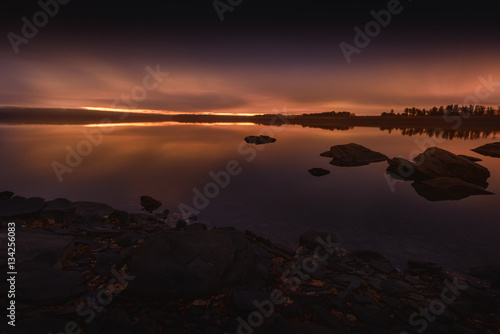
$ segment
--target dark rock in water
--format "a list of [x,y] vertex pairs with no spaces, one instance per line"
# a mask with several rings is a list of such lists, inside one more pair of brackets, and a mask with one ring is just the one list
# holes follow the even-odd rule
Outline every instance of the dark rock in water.
[[482,161],[482,159],[475,157],[470,156],[461,154],[462,155],[459,155],[457,156],[465,158],[473,162],[477,162]]
[[329,232],[321,232],[312,230],[308,230],[302,234],[299,241],[300,245],[307,247],[311,250],[315,250],[318,246],[323,245],[336,244],[338,247],[340,243],[340,238],[336,234]]
[[247,274],[253,271],[255,267],[253,252],[243,233],[233,230],[226,230],[214,229],[209,231],[197,232],[165,232],[154,235],[139,246],[137,255],[133,258],[130,268],[131,272],[136,278],[131,282],[127,291],[139,297],[162,298],[172,296],[189,296],[198,298],[211,293],[217,293],[222,288],[243,280]]
[[145,211],[151,212],[159,208],[162,204],[161,202],[149,196],[142,196],[140,197],[141,203],[141,205]]
[[276,141],[276,139],[268,136],[262,135],[258,135],[260,136],[248,136],[244,139],[247,143],[259,145],[259,144],[263,144],[272,143]]
[[440,177],[457,178],[467,182],[479,185],[483,187],[487,186],[486,180],[490,177],[490,173],[488,169],[476,163],[447,151],[436,147],[432,147],[425,150],[425,151],[414,158],[415,166],[417,169],[426,175],[433,177]]
[[336,166],[348,167],[368,165],[369,163],[383,161],[388,159],[386,156],[378,152],[373,151],[361,145],[353,143],[349,143],[351,144],[331,146],[329,153],[327,152],[322,153],[321,156],[331,157],[334,159],[329,163]]
[[430,176],[426,175],[416,168],[415,164],[403,158],[395,157],[395,158],[387,160],[389,166],[386,171],[389,175],[396,179],[405,180],[422,180],[431,178]]
[[46,204],[44,199],[36,197],[34,198],[27,198],[16,196],[11,198],[0,201],[0,217],[10,217],[24,215],[28,215],[36,213],[40,211]]
[[459,200],[474,195],[491,195],[492,193],[477,185],[465,182],[458,178],[442,177],[438,177],[433,179],[413,183],[412,185],[418,194],[430,201]]
[[494,142],[496,143],[492,143],[481,146],[471,150],[473,151],[480,154],[487,156],[496,157],[500,157],[500,142]]
[[309,173],[314,176],[323,176],[331,173],[329,172],[331,171],[321,168],[313,168],[308,170]]
[[14,193],[10,191],[4,191],[0,192],[0,200],[4,200],[9,199],[14,195]]

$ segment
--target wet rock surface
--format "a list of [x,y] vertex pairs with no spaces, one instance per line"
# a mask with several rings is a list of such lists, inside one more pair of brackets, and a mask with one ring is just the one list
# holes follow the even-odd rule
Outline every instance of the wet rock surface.
[[473,151],[480,154],[487,156],[496,157],[500,157],[500,142],[494,142],[496,143],[492,143],[481,146],[471,150]]
[[[300,237],[298,249],[276,244],[249,231],[242,232],[232,228],[209,228],[200,221],[175,227],[179,218],[172,214],[167,220],[145,214],[128,214],[98,203],[75,204],[68,201],[51,202],[50,210],[2,218],[0,233],[6,234],[6,222],[14,221],[17,227],[19,255],[16,303],[16,333],[66,332],[66,328],[81,329],[83,333],[379,333],[417,332],[425,327],[426,333],[498,333],[500,329],[499,268],[490,266],[472,268],[467,276],[449,272],[434,263],[409,260],[407,269],[397,268],[382,254],[366,250],[347,250],[342,248],[340,238],[330,231],[307,231]],[[0,269],[7,272],[5,252],[1,252]],[[55,219],[61,211],[70,216],[67,220]],[[6,281],[0,283],[1,291],[7,291]]]
[[422,153],[415,157],[414,162],[401,158],[388,159],[388,166],[386,173],[396,180],[409,180],[413,181],[412,186],[419,195],[430,201],[458,200],[475,195],[487,195],[494,194],[486,190],[488,185],[487,180],[491,175],[488,169],[476,163],[477,159],[471,157],[457,155],[442,149],[436,147],[432,147],[427,149]]
[[320,154],[320,155],[324,157],[328,157],[332,158],[331,164],[336,166],[349,167],[360,166],[367,165],[373,162],[377,162],[384,161],[388,159],[388,157],[381,153],[373,151],[361,145],[353,143],[343,145],[336,145],[331,147],[330,150]]

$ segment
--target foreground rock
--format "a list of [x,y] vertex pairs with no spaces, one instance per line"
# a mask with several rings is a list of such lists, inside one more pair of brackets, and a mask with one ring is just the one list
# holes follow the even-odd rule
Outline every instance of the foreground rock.
[[311,168],[313,169],[309,169],[308,171],[311,175],[319,177],[322,176],[329,174],[330,174],[330,171],[322,168]]
[[145,211],[151,212],[159,208],[162,204],[160,201],[153,198],[149,196],[142,196],[140,197],[141,205]]
[[350,167],[367,165],[373,162],[377,162],[384,161],[388,159],[388,157],[378,152],[373,151],[361,145],[353,143],[348,144],[332,146],[329,151],[322,153],[321,156],[333,158],[330,164],[337,166]]
[[[243,233],[232,228],[208,228],[203,223],[179,224],[178,228],[147,214],[130,214],[116,210],[107,216],[108,207],[98,203],[75,204],[62,199],[51,203],[50,210],[10,217],[1,221],[1,234],[6,234],[6,221],[13,221],[17,224],[19,259],[16,286],[16,333],[54,333],[77,332],[102,334],[117,333],[414,333],[421,329],[422,310],[430,310],[433,321],[426,321],[426,333],[500,333],[500,292],[497,288],[500,278],[498,267],[484,266],[471,269],[471,277],[445,271],[439,266],[430,262],[408,261],[408,269],[400,270],[381,254],[373,251],[349,251],[341,247],[339,238],[333,232],[308,230],[300,237],[298,249],[276,244],[247,231]],[[69,223],[55,221],[50,215],[59,212],[70,214]],[[7,273],[6,252],[0,255],[0,269]],[[443,298],[443,290],[447,301],[443,312],[439,303]],[[7,280],[0,282],[1,291],[8,291]]]
[[490,175],[489,170],[473,161],[473,158],[466,156],[458,156],[445,150],[433,147],[416,156],[413,163],[402,158],[387,159],[389,165],[386,172],[395,179],[402,180],[411,180],[415,182],[412,185],[418,194],[430,201],[459,200],[474,195],[488,195],[493,193],[485,190],[488,185],[487,180]]
[[262,144],[272,143],[276,141],[276,139],[268,136],[262,135],[258,135],[260,136],[248,136],[244,139],[247,143],[259,145]]
[[496,157],[500,157],[500,142],[494,142],[496,143],[492,143],[484,145],[472,150],[473,151],[480,154],[487,156]]

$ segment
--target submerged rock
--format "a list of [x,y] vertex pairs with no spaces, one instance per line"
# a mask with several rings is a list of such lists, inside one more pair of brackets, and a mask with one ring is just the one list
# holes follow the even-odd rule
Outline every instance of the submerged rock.
[[491,195],[492,193],[477,185],[469,183],[457,178],[439,177],[429,180],[414,182],[412,185],[418,194],[430,201],[459,200],[474,195]]
[[349,144],[332,146],[329,151],[320,154],[321,156],[334,158],[330,163],[331,164],[337,166],[350,167],[367,165],[373,162],[378,162],[383,161],[389,158],[383,154],[371,150],[361,145],[353,143]]
[[500,157],[500,142],[494,142],[496,143],[492,143],[481,146],[471,150],[473,151],[480,154],[487,156],[496,157]]
[[258,135],[260,136],[248,136],[244,139],[247,143],[259,145],[259,144],[263,144],[272,143],[276,141],[276,139],[268,136],[262,135]]
[[153,198],[149,196],[142,196],[140,197],[141,205],[145,211],[151,212],[159,208],[162,204],[160,201]]
[[311,175],[319,177],[319,176],[323,176],[331,173],[329,172],[331,171],[321,168],[311,168],[313,169],[309,169],[308,171]]

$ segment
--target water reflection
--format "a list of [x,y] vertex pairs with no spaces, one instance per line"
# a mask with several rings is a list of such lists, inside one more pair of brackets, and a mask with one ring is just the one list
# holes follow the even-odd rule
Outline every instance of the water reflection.
[[381,127],[380,130],[383,131],[388,131],[388,133],[392,133],[393,130],[400,131],[400,135],[407,136],[418,136],[425,135],[431,137],[440,138],[449,140],[456,139],[474,140],[481,139],[485,139],[491,137],[495,140],[497,131],[483,130],[479,130],[457,129],[458,130],[448,129],[424,128],[400,127]]

